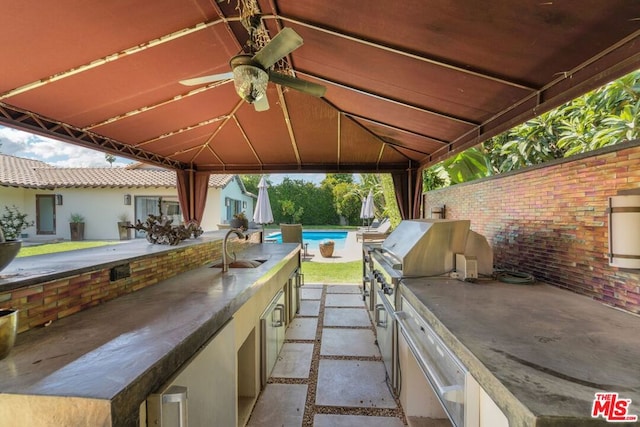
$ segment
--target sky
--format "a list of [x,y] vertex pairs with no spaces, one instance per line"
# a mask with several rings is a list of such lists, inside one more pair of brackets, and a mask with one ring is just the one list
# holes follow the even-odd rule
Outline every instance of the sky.
[[[13,156],[43,161],[51,165],[59,167],[109,167],[109,163],[105,159],[105,153],[49,138],[6,127],[0,125],[0,153]],[[279,184],[287,175],[293,179],[300,179],[318,184],[324,179],[325,174],[270,174],[270,180],[275,184]],[[113,166],[125,166],[135,161],[117,156]]]

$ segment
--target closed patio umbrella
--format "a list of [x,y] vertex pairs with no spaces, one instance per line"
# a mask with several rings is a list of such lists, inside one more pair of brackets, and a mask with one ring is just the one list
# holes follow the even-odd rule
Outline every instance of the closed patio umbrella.
[[[259,182],[258,189],[259,189],[257,201],[253,217],[253,221],[258,224],[263,224],[261,225],[272,223],[274,220],[267,189],[267,185],[266,181],[263,176]],[[264,228],[263,230],[263,240],[264,238]]]
[[372,190],[370,190],[363,204],[361,209],[361,213],[360,217],[364,220],[369,220],[374,218],[374,206],[373,195]]

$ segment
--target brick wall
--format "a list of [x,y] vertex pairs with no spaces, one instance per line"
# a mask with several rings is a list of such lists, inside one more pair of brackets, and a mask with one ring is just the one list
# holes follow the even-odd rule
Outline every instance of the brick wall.
[[538,167],[429,192],[424,195],[424,212],[429,212],[432,207],[446,205],[446,219],[470,219],[472,229],[486,236],[494,250],[494,264],[500,268],[510,268],[534,274],[537,279],[596,299],[634,313],[640,313],[640,270],[622,270],[608,266],[608,220],[606,212],[608,198],[623,190],[640,189],[640,141],[634,141],[584,155]]
[[[131,277],[110,282],[110,268],[105,268],[6,292],[0,292],[0,306],[19,309],[18,333],[20,333],[95,306],[128,293],[134,292],[179,274],[201,266],[212,260],[221,258],[222,240],[189,246],[150,256],[130,262]],[[241,245],[250,245],[256,242],[230,240],[229,251],[239,251]]]

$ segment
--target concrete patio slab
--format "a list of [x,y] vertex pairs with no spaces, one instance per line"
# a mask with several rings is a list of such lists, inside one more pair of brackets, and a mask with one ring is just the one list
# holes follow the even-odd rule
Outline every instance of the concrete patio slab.
[[353,294],[326,294],[325,305],[327,307],[364,307],[364,302],[361,295]]
[[396,403],[388,388],[386,381],[386,373],[383,363],[370,361],[346,360],[320,360],[316,393],[316,405],[343,407],[358,407],[397,408]]
[[278,378],[308,378],[311,365],[314,344],[294,343],[285,343],[282,348],[277,361],[271,374],[271,377]]
[[320,301],[314,300],[302,300],[300,306],[298,316],[319,316]]
[[296,317],[291,323],[288,328],[285,334],[285,340],[315,340],[318,320],[317,318],[304,318]]
[[337,284],[335,285],[331,285],[327,286],[327,293],[330,294],[361,294],[361,290],[360,286],[351,284]]
[[379,357],[380,353],[375,341],[375,337],[373,331],[369,329],[353,329],[331,328],[323,328],[320,356],[349,356],[372,357]]
[[282,426],[301,426],[303,418],[306,400],[307,390],[307,385],[273,384],[267,384],[260,396],[255,406],[247,427]]
[[314,427],[352,427],[356,426],[377,427],[402,427],[405,425],[400,418],[390,417],[368,416],[344,415],[322,414],[318,414],[314,416]]
[[308,288],[304,285],[301,289],[301,299],[306,300],[320,300],[322,296],[322,289],[312,288]]
[[362,308],[326,308],[324,312],[324,326],[335,327],[370,327],[371,323],[366,309]]

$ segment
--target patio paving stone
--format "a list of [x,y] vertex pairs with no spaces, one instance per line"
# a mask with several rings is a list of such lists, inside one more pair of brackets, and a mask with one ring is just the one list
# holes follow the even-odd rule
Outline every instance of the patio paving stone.
[[333,327],[370,327],[371,323],[367,311],[363,308],[326,308],[324,311],[324,326]]

